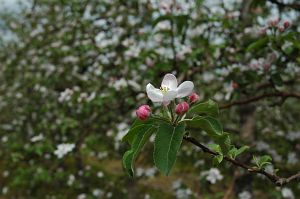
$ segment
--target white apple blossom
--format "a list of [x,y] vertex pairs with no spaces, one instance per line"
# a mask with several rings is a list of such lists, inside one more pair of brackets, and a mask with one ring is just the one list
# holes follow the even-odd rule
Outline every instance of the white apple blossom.
[[244,191],[238,194],[239,199],[251,199],[252,197],[251,193],[247,191]]
[[283,198],[294,199],[295,198],[294,194],[290,188],[282,188],[281,192],[283,197]]
[[177,78],[172,74],[166,74],[163,79],[160,89],[155,88],[152,84],[149,83],[146,87],[146,91],[149,98],[152,102],[161,103],[165,104],[163,105],[168,105],[170,102],[176,98],[182,98],[187,96],[191,94],[193,90],[194,86],[193,82],[189,81],[185,81],[178,86]]
[[68,153],[72,151],[75,147],[75,144],[72,143],[72,144],[67,143],[63,143],[58,145],[56,151],[55,149],[54,153],[58,158],[62,158],[63,157]]
[[202,172],[201,175],[202,176],[206,176],[206,180],[210,182],[211,184],[215,184],[218,180],[219,181],[223,179],[223,176],[219,170],[220,169],[215,168],[211,168],[210,170]]

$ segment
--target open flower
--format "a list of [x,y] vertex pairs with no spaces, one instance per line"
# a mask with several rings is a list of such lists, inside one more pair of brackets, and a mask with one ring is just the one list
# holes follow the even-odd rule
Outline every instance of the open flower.
[[193,90],[194,86],[193,82],[189,81],[185,81],[178,86],[177,78],[172,74],[166,74],[163,79],[160,89],[155,88],[152,84],[149,83],[146,87],[146,91],[149,98],[152,102],[162,103],[167,106],[170,102],[176,98],[182,98],[187,96],[191,94]]

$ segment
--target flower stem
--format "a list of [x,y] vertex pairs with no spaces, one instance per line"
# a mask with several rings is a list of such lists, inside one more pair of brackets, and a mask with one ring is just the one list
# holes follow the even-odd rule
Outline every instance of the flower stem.
[[171,121],[173,122],[174,121],[174,117],[173,108],[171,107],[173,105],[171,105],[169,106],[168,107],[169,111],[171,115]]

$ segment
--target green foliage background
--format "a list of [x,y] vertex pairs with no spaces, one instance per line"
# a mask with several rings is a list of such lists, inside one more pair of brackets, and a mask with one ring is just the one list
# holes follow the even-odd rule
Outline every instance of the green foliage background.
[[[290,1],[287,5],[275,4],[268,0],[194,1],[171,1],[73,0],[33,0],[26,6],[20,6],[18,13],[3,9],[0,19],[0,30],[10,35],[9,39],[0,37],[0,187],[0,198],[208,198],[223,198],[233,184],[231,198],[241,198],[240,193],[247,191],[254,198],[283,198],[281,188],[276,188],[272,183],[260,176],[251,175],[226,163],[217,166],[223,177],[215,183],[208,182],[204,173],[214,167],[212,158],[184,141],[174,168],[168,177],[164,177],[153,167],[152,158],[153,150],[152,145],[146,145],[141,156],[137,157],[138,176],[131,180],[121,166],[122,154],[130,147],[120,141],[135,118],[134,111],[139,105],[147,103],[153,106],[145,94],[145,86],[150,82],[158,87],[165,73],[174,73],[180,81],[191,80],[202,100],[213,99],[222,105],[235,101],[271,93],[299,93],[300,58],[299,13],[298,1]],[[251,155],[271,155],[273,159],[273,169],[279,169],[278,174],[288,176],[296,173],[300,168],[299,96],[286,98],[279,95],[221,110],[219,117],[226,131],[231,134],[235,146],[250,145],[249,153],[240,158],[251,165]],[[280,26],[287,20],[292,24],[282,33],[275,27],[264,30],[275,16],[281,17]],[[62,158],[58,158],[54,153],[60,143],[73,143],[76,147]],[[189,133],[205,144],[212,144],[207,135],[196,128]],[[287,185],[296,199],[300,194],[299,182]]]

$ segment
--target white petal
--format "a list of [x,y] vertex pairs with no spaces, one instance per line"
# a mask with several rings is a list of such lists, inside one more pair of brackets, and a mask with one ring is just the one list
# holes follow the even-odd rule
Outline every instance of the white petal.
[[153,102],[161,102],[159,103],[163,102],[163,95],[160,89],[155,88],[154,86],[149,83],[146,87],[146,90],[148,98]]
[[176,98],[177,92],[175,91],[169,90],[171,91],[168,91],[165,95],[164,93],[163,100],[165,102],[166,102],[174,100]]
[[181,83],[177,89],[177,98],[180,98],[185,97],[191,94],[193,90],[194,86],[193,82],[189,81],[186,81],[182,83],[182,85]]
[[178,85],[176,77],[172,74],[166,74],[163,79],[161,86],[164,87],[166,87],[170,89],[170,90],[174,90],[176,89]]

